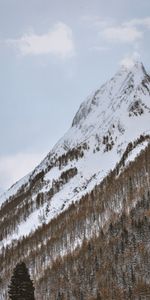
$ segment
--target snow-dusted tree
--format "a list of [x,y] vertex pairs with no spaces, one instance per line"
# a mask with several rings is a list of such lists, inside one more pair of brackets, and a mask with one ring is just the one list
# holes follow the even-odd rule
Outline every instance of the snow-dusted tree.
[[34,295],[34,287],[27,268],[25,263],[23,262],[21,262],[16,265],[16,266],[13,273],[9,287],[8,294],[9,294],[9,298],[13,300],[35,300]]

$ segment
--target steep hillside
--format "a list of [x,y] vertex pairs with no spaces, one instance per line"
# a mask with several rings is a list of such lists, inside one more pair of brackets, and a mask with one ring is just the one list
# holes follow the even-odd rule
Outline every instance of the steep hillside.
[[36,290],[36,300],[81,299],[85,300],[96,299],[121,300],[135,299],[133,300],[149,299],[150,292],[149,273],[150,267],[149,263],[150,223],[150,144],[145,150],[118,175],[119,166],[123,166],[124,159],[119,162],[114,170],[98,185],[89,193],[82,197],[80,201],[72,204],[69,209],[63,212],[56,218],[45,224],[32,233],[27,237],[15,242],[9,247],[3,248],[0,256],[1,274],[1,299],[7,299],[7,287],[13,268],[19,260],[24,260],[28,266],[33,279]]
[[[117,168],[107,176],[101,184],[95,187],[91,193],[81,199],[80,203],[70,208],[69,214],[64,213],[59,220],[59,222],[56,226],[60,233],[55,236],[55,241],[51,241],[48,247],[51,254],[51,243],[57,245],[57,252],[62,253],[67,247],[66,255],[59,257],[52,263],[52,267],[47,267],[42,275],[38,280],[38,287],[37,300],[42,295],[42,291],[46,291],[42,299],[67,299],[124,300],[132,299],[133,300],[150,299],[150,263],[149,259],[150,251],[149,247],[150,239],[150,146],[118,176]],[[73,243],[76,243],[76,248],[73,252],[71,248]],[[81,247],[81,239],[83,242]]]
[[[68,132],[60,140],[35,170],[19,181],[4,194],[0,198],[1,207],[0,212],[0,259],[2,267],[1,278],[1,300],[7,299],[5,289],[11,274],[12,268],[20,258],[24,258],[29,266],[36,284],[37,294],[37,300],[48,300],[51,294],[51,299],[86,299],[91,296],[95,297],[98,290],[99,281],[94,280],[92,286],[89,281],[87,294],[82,292],[82,297],[71,292],[68,297],[63,287],[59,290],[60,296],[66,298],[59,298],[58,289],[60,282],[55,285],[49,274],[50,270],[57,269],[55,260],[65,255],[64,261],[58,259],[58,265],[67,268],[66,259],[70,258],[78,269],[76,259],[85,248],[89,244],[86,240],[95,239],[95,248],[102,229],[106,232],[104,245],[109,244],[109,225],[112,221],[119,224],[122,213],[126,213],[127,226],[134,206],[138,206],[138,201],[142,201],[143,194],[148,200],[149,184],[149,153],[150,131],[150,78],[141,63],[137,62],[131,69],[122,67],[113,78],[104,84],[81,105]],[[124,289],[125,293],[122,299],[129,299],[129,289],[118,282],[116,277],[115,285],[120,289]],[[60,279],[58,270],[58,280],[65,282],[66,268],[64,274]],[[114,237],[114,254],[117,246],[117,238]],[[69,269],[70,275],[74,278],[73,269]],[[143,149],[143,153],[136,161],[136,158]],[[68,292],[70,282],[65,283]],[[41,298],[43,288],[45,298]],[[131,194],[131,185],[134,192]],[[106,281],[103,286],[106,290]],[[108,260],[103,260],[106,265]],[[81,287],[85,290],[85,286]]]

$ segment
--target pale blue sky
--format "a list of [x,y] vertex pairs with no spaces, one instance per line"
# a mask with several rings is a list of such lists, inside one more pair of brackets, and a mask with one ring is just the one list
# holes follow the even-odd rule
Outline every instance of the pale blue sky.
[[80,104],[88,94],[116,72],[122,59],[128,63],[132,57],[140,56],[147,69],[150,69],[149,55],[150,51],[150,0],[144,0],[92,0],[66,0],[62,1],[40,0],[0,0],[0,101],[1,105],[0,114],[0,135],[1,139],[0,156],[0,187],[7,188],[15,181],[32,169],[45,155],[70,126],[74,115]]

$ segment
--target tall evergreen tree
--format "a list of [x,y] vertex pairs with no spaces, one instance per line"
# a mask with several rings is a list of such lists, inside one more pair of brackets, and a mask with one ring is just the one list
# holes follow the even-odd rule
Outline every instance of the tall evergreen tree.
[[34,288],[32,280],[31,281],[30,276],[27,268],[25,263],[23,262],[21,262],[17,264],[14,270],[11,280],[8,291],[9,296],[11,300],[35,300],[34,295]]

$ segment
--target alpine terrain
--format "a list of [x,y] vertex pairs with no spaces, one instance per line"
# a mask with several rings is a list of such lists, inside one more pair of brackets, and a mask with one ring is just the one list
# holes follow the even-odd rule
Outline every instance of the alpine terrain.
[[8,300],[8,285],[14,268],[18,262],[24,261],[28,267],[35,287],[35,300],[93,300],[100,299],[104,300],[133,299],[150,299],[150,174],[150,77],[141,62],[135,62],[133,66],[129,68],[122,66],[118,72],[83,102],[73,120],[71,128],[67,132],[58,142],[45,158],[32,172],[16,183],[6,192],[0,196],[0,300]]

